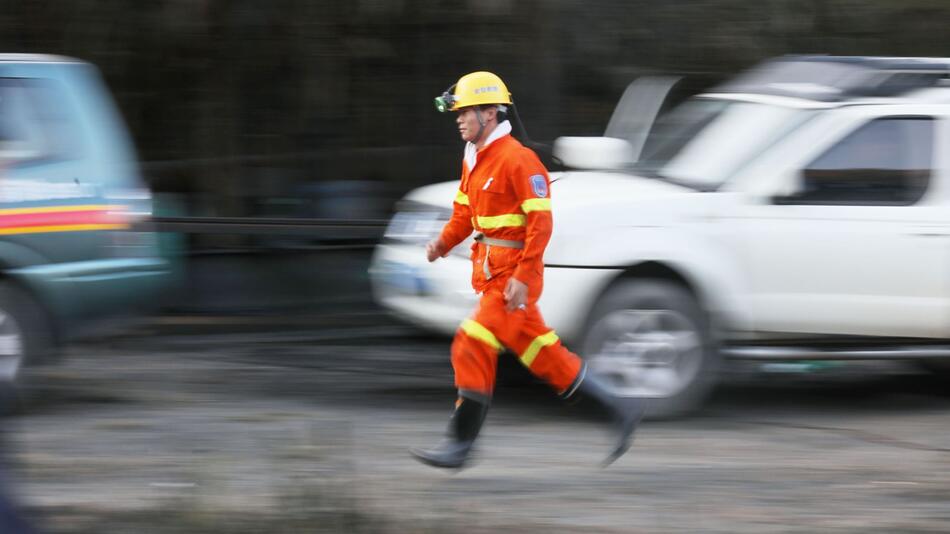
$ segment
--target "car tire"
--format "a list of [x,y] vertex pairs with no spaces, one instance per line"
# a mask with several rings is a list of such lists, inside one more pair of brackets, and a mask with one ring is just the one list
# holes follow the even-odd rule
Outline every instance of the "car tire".
[[691,292],[681,284],[663,279],[622,279],[608,288],[592,309],[581,345],[582,354],[588,364],[588,369],[604,379],[618,395],[647,398],[647,416],[654,419],[680,416],[695,410],[707,397],[715,383],[719,360],[708,318]]
[[0,384],[9,385],[15,384],[24,365],[28,362],[38,362],[49,354],[53,345],[51,331],[45,312],[32,296],[14,284],[3,280],[0,284]]

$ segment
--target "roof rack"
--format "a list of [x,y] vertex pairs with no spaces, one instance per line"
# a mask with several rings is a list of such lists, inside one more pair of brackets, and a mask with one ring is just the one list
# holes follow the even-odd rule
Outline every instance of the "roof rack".
[[837,101],[860,97],[896,96],[912,90],[938,86],[950,78],[950,58],[913,58],[862,56],[833,56],[808,55],[804,56],[785,56],[764,62],[716,88],[711,92],[766,94],[797,97],[823,101]]

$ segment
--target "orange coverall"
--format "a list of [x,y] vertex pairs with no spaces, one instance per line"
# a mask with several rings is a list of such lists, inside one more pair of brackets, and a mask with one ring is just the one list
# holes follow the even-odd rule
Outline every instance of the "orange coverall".
[[[580,358],[563,347],[554,331],[545,324],[537,305],[543,286],[543,254],[549,240],[553,225],[548,174],[536,154],[507,133],[479,150],[473,169],[463,160],[460,188],[453,205],[453,215],[443,229],[440,238],[447,252],[475,231],[489,238],[523,243],[523,248],[476,242],[472,248],[471,258],[473,263],[472,286],[482,297],[473,315],[462,323],[454,338],[451,351],[457,389],[491,397],[494,388],[498,353],[504,347],[511,349],[532,373],[548,382],[560,393],[564,393],[574,382],[582,366]],[[507,312],[503,293],[510,276],[529,286],[525,308]]]

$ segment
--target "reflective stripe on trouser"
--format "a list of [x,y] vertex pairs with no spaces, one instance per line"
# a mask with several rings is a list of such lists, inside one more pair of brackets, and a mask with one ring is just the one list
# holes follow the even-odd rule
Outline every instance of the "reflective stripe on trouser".
[[510,348],[531,372],[549,383],[560,394],[572,385],[582,366],[580,358],[566,349],[552,330],[544,322],[539,310],[534,303],[528,304],[525,309],[507,312],[499,284],[495,284],[484,293],[473,317],[463,322],[455,336],[452,346],[452,360],[457,388],[489,395],[494,391],[498,354],[502,346]]

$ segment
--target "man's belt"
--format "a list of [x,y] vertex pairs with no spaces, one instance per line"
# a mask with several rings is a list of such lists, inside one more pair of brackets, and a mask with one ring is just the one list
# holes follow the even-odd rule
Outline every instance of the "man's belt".
[[524,242],[520,241],[500,239],[488,237],[481,233],[476,233],[474,237],[474,241],[491,246],[497,246],[518,249],[524,249]]

